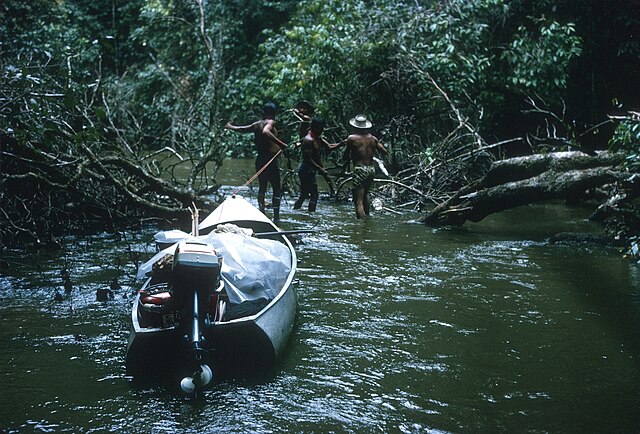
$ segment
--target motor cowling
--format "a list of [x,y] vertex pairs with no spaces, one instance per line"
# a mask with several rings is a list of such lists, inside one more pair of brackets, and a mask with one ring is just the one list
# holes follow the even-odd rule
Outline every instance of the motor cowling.
[[212,375],[203,375],[211,372],[205,362],[209,349],[206,335],[207,325],[211,322],[208,310],[210,301],[219,285],[220,281],[220,271],[222,258],[218,255],[211,244],[197,241],[184,241],[179,243],[174,254],[171,277],[172,295],[177,303],[180,310],[181,324],[184,334],[186,348],[188,356],[186,362],[190,366],[199,366],[194,375],[184,378],[181,384],[182,390],[205,386],[210,380]]
[[220,282],[221,257],[217,253],[212,245],[204,242],[190,240],[179,243],[174,254],[171,279],[172,294],[179,306],[190,306],[194,291],[198,291],[198,297],[202,306],[199,312],[206,312],[208,301],[218,287]]

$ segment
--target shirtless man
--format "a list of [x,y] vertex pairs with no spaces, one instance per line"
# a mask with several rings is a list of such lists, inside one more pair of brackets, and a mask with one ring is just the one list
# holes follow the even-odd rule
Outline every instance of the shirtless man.
[[254,142],[256,146],[258,154],[255,164],[256,172],[272,161],[258,177],[259,182],[258,201],[260,211],[265,213],[265,196],[268,184],[271,184],[273,195],[272,203],[274,215],[274,222],[279,222],[279,215],[281,188],[279,167],[277,159],[271,160],[282,150],[287,148],[287,144],[278,138],[275,126],[275,121],[276,107],[274,103],[266,103],[263,108],[262,118],[249,125],[241,126],[237,126],[227,123],[224,127],[236,132],[247,133],[254,133]]
[[[311,105],[308,101],[300,101],[293,110],[293,114],[300,121],[299,130],[299,137],[301,140],[300,145],[302,145],[302,141],[306,136],[310,129],[311,121],[315,111],[315,107]],[[323,165],[324,156],[328,154],[332,150],[340,144],[330,144],[323,138],[321,138],[321,144],[319,158],[320,165]],[[326,171],[320,172],[327,183],[329,187],[331,196],[335,195],[335,188],[332,180]]]
[[321,118],[315,117],[310,121],[310,127],[306,135],[302,139],[301,143],[302,153],[302,160],[298,168],[298,175],[300,180],[301,190],[300,196],[294,205],[294,209],[300,209],[305,200],[309,198],[308,210],[313,213],[316,209],[318,197],[318,190],[316,177],[316,173],[319,172],[325,177],[327,173],[323,166],[321,155],[321,148],[324,144],[321,136],[326,122]]
[[345,159],[351,159],[354,166],[353,175],[353,199],[357,218],[361,219],[369,215],[370,209],[370,204],[369,191],[375,175],[374,158],[377,150],[386,155],[387,151],[375,136],[371,135],[368,130],[371,128],[372,124],[364,115],[358,115],[349,121],[350,125],[357,131],[348,137],[346,141],[347,146],[344,155]]

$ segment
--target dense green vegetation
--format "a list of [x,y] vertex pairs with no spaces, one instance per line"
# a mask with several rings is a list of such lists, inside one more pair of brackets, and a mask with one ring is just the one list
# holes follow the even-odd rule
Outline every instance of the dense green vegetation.
[[[629,170],[636,170],[640,160],[639,87],[634,84],[640,68],[640,9],[634,1],[553,0],[450,0],[446,1],[324,0],[281,1],[123,0],[6,0],[0,4],[0,131],[2,135],[1,232],[5,241],[17,233],[42,241],[60,230],[92,220],[111,221],[134,215],[174,215],[176,210],[215,190],[215,174],[225,155],[251,155],[251,139],[228,135],[222,128],[226,121],[249,122],[256,118],[263,103],[271,99],[280,107],[281,135],[291,141],[296,131],[287,112],[300,98],[313,101],[330,124],[329,135],[344,137],[346,120],[361,111],[374,119],[376,133],[391,150],[390,160],[396,173],[413,168],[438,167],[440,175],[413,185],[436,190],[435,198],[449,193],[471,174],[445,163],[479,149],[489,149],[494,157],[560,149],[605,149],[611,146],[628,154]],[[160,184],[155,178],[175,167],[176,154],[192,167],[187,182],[175,178],[171,185]],[[172,156],[171,166],[159,156]],[[505,146],[490,145],[505,140]]]

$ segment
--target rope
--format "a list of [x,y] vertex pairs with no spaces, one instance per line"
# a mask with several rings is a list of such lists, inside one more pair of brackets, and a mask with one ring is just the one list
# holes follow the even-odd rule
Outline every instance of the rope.
[[235,190],[232,194],[232,196],[234,196],[241,190],[247,186],[257,178],[283,151],[281,148],[265,165],[261,168],[247,181],[241,186]]

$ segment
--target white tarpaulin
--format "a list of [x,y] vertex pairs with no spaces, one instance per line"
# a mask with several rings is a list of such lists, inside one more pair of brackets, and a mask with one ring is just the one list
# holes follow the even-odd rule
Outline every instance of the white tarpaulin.
[[[285,283],[290,272],[291,254],[287,246],[277,241],[252,237],[237,233],[212,233],[208,235],[195,237],[188,236],[184,239],[194,239],[211,244],[223,259],[222,263],[221,274],[230,303],[237,304],[247,301],[261,299],[273,299]],[[167,255],[174,255],[176,244],[161,251],[139,268],[137,278],[142,279],[151,272],[154,263]]]

